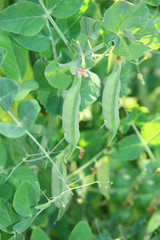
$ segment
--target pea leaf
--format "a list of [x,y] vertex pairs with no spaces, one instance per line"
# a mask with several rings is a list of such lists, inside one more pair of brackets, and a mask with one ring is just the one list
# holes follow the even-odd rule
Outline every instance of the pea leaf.
[[44,231],[40,228],[37,228],[33,230],[31,236],[30,240],[38,240],[36,239],[50,240],[50,239]]
[[0,169],[3,169],[5,165],[7,158],[7,154],[5,149],[2,143],[0,143],[0,157],[1,155],[0,160]]
[[39,86],[39,85],[36,81],[30,80],[28,81],[23,82],[18,86],[19,88],[19,90],[17,95],[15,99],[17,101],[24,99],[26,96],[27,95],[31,92],[29,91],[37,90]]
[[16,235],[15,235],[8,239],[11,240],[25,240],[24,236],[22,234],[18,235],[20,234]]
[[13,80],[3,77],[1,78],[0,79],[0,105],[4,111],[8,111],[11,107],[14,100],[18,91],[18,89],[17,85]]
[[101,82],[97,74],[94,73],[90,71],[86,72],[88,73],[89,77],[83,77],[82,79],[81,90],[80,88],[81,101],[80,110],[82,110],[86,108],[86,107],[90,105],[97,100],[97,99],[100,95],[101,89]]
[[40,109],[40,107],[37,101],[35,100],[24,100],[24,101],[19,103],[17,112],[18,114],[19,121],[21,122],[22,126],[26,129],[28,129],[32,127],[39,113]]
[[88,240],[93,240],[94,238],[94,237],[88,224],[86,221],[80,221],[74,228],[71,233],[68,240],[76,240],[74,239],[79,240],[83,239]]
[[23,221],[16,223],[18,224],[15,224],[13,228],[15,232],[17,232],[19,234],[23,232],[31,225],[35,218],[36,217],[31,217],[33,218],[29,218],[25,220],[21,220]]
[[145,123],[144,126],[141,131],[142,136],[146,142],[150,145],[154,147],[158,147],[160,143],[160,121],[159,119],[155,120],[157,119],[154,120],[150,122]]
[[63,90],[67,89],[71,84],[72,82],[73,81],[68,67],[61,67],[54,61],[52,61],[46,66],[45,71],[45,76],[51,86],[58,89]]
[[81,30],[81,34],[85,34],[90,37],[90,38],[95,39],[98,37],[99,24],[98,20],[93,19],[89,17],[85,17],[85,16],[81,18],[80,23]]
[[8,33],[1,30],[0,31],[0,46],[6,49],[6,55],[2,63],[2,66],[1,66],[3,70],[5,75],[10,78],[15,79],[13,80],[19,81],[23,78],[26,71],[27,66],[28,62],[28,51],[22,47],[13,40]]
[[157,229],[160,225],[160,210],[157,210],[151,217],[148,223],[147,230],[148,233],[151,233]]
[[35,189],[34,188],[31,183],[31,182],[24,180],[19,186],[16,192],[15,193],[13,200],[13,206],[16,212],[20,215],[26,217],[32,217],[32,211],[31,207],[37,205],[38,201]]
[[6,183],[4,184],[0,184],[0,198],[2,198],[6,200],[10,199],[12,197],[13,193],[13,191],[10,185]]
[[18,126],[11,122],[0,122],[0,134],[4,135],[5,137],[12,138],[18,138],[24,135],[25,134],[25,130],[21,127]]
[[1,198],[0,201],[0,213],[1,211],[0,218],[0,229],[5,232],[9,233],[13,233],[13,231],[11,227],[13,224],[19,221],[19,217],[13,210],[9,203],[5,200]]
[[43,10],[40,6],[34,3],[26,1],[22,1],[24,2],[19,2],[12,5],[4,9],[0,14],[0,28],[6,31],[7,31],[27,36],[32,36],[40,32],[43,27],[45,23],[45,19]]
[[49,48],[51,44],[51,42],[49,38],[46,34],[44,30],[43,32],[43,28],[42,31],[37,34],[33,36],[26,36],[14,34],[13,33],[12,37],[16,42],[25,48],[26,48],[32,51],[38,52],[42,52]]
[[[83,4],[83,0],[75,0],[77,1],[71,0],[56,0],[54,1],[50,0],[46,0],[46,5],[48,10],[51,11],[52,16],[56,17],[57,18],[66,18],[73,15],[81,6]],[[67,12],[66,10],[67,8]]]
[[131,161],[136,159],[140,154],[140,153],[144,151],[143,145],[142,144],[139,139],[137,135],[133,134],[126,137],[122,140],[119,142],[118,149],[118,159],[121,161]]
[[37,60],[34,66],[34,72],[35,80],[39,83],[38,96],[37,98],[47,111],[57,115],[58,114],[60,114],[62,110],[62,104],[63,100],[62,97],[57,96],[58,92],[56,88],[52,87],[48,82],[44,74],[45,69],[47,65],[47,62],[42,58],[38,60]]
[[160,4],[159,0],[146,0],[146,3],[152,6],[159,6]]

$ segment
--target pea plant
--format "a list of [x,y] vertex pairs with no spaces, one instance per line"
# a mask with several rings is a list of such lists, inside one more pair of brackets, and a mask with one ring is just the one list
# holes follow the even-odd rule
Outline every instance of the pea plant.
[[[159,215],[159,192],[160,147],[160,109],[158,104],[160,76],[159,70],[160,26],[159,0],[112,1],[78,0],[18,0],[10,1],[1,0],[0,7],[0,123],[0,227],[2,239],[18,240],[29,239],[33,240],[38,239],[75,239],[145,239],[158,239]],[[105,224],[105,215],[95,212],[91,214],[96,205],[102,205],[103,200],[108,207],[107,219]],[[84,216],[79,208],[75,209],[76,203],[80,206],[86,204],[88,194],[91,202]],[[146,208],[154,214],[143,219],[135,220],[145,213]],[[155,194],[149,192],[147,183],[154,186]],[[66,220],[66,215],[71,211],[71,221]],[[119,216],[114,214],[117,210],[118,205]],[[152,75],[153,70],[157,73],[156,77]],[[130,224],[123,229],[123,224]],[[128,208],[135,207],[133,212]],[[90,218],[95,220],[92,225]],[[94,195],[95,203],[91,201]],[[69,229],[74,227],[71,233]]]

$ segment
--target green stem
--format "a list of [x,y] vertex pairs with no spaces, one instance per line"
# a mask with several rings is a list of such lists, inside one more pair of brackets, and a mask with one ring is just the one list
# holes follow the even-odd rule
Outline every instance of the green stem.
[[63,40],[65,44],[72,53],[74,53],[74,50],[64,35],[55,22],[48,11],[44,4],[42,0],[38,0],[40,4],[46,15],[46,16],[53,26],[54,28],[57,32],[61,38]]
[[85,57],[90,55],[95,52],[105,47],[105,45],[106,44],[102,43],[93,48],[85,52],[84,55]]
[[79,42],[78,40],[77,42],[76,42],[79,48],[81,57],[82,58],[82,62],[81,66],[82,68],[86,68],[85,56],[84,55],[83,51]]
[[106,55],[106,53],[108,53],[110,49],[111,48],[108,49],[96,60],[94,64],[91,68],[95,67]]
[[54,39],[53,38],[51,29],[48,19],[46,19],[46,25],[48,29],[50,34],[50,38],[52,46],[53,57],[54,59],[58,56],[57,55]]

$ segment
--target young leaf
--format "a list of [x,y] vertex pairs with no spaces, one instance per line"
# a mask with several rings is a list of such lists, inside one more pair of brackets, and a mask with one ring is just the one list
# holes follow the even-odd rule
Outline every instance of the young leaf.
[[88,224],[86,221],[80,221],[74,228],[71,233],[68,240],[83,240],[81,239],[89,240],[93,240],[94,238],[94,237]]
[[36,194],[36,192],[34,188],[31,183],[31,182],[24,180],[19,186],[16,192],[15,193],[13,201],[13,206],[16,212],[20,215],[26,217],[32,217],[32,211],[31,207],[37,205],[38,201]]
[[44,13],[41,7],[38,5],[34,3],[26,1],[22,2],[19,2],[12,5],[4,9],[0,14],[0,28],[6,31],[7,31],[27,36],[32,36],[40,32],[43,27],[45,23],[45,18]]
[[97,100],[97,99],[100,95],[101,91],[101,82],[97,74],[94,73],[90,71],[87,72],[89,76],[87,77],[83,77],[82,80],[80,92],[81,97],[81,101],[80,110],[82,110],[86,108],[86,107],[90,105]]
[[[54,1],[50,0],[46,0],[46,5],[48,10],[51,11],[52,16],[56,17],[57,18],[66,18],[73,15],[81,6],[83,4],[83,0],[75,0],[77,1],[71,0],[58,0]],[[66,10],[67,8],[67,12]]]
[[51,86],[58,89],[63,90],[67,89],[72,83],[72,81],[73,81],[68,67],[60,67],[55,61],[51,61],[47,66],[45,69],[45,76]]
[[39,86],[39,85],[36,81],[30,80],[28,81],[22,82],[22,83],[18,85],[19,89],[18,93],[15,99],[15,101],[18,101],[24,99],[26,95],[27,95],[31,92],[29,91],[37,90]]
[[30,240],[38,240],[36,239],[42,240],[40,239],[46,240],[50,240],[50,239],[44,231],[40,228],[37,228],[33,230],[31,236]]
[[32,127],[39,113],[40,109],[40,107],[37,101],[35,100],[25,100],[19,103],[17,112],[18,114],[18,118],[22,125],[25,129],[28,129]]
[[19,221],[19,217],[13,210],[9,203],[5,200],[1,198],[0,201],[0,229],[5,232],[9,233],[13,233],[13,231],[11,227],[13,224]]
[[6,49],[6,55],[2,63],[2,66],[1,66],[5,75],[10,78],[15,80],[18,81],[22,80],[26,71],[27,66],[28,62],[28,51],[24,48],[22,47],[13,40],[8,33],[1,30],[0,31],[0,46]]
[[0,170],[4,168],[7,158],[7,154],[5,149],[2,143],[0,141]]
[[133,134],[126,137],[122,140],[119,142],[118,149],[118,159],[121,161],[128,161],[135,160],[140,154],[140,153],[144,151],[144,149],[143,145],[136,134]]
[[17,235],[17,234],[8,239],[11,240],[25,240],[24,234],[23,236],[22,234],[18,235],[20,234]]
[[4,111],[8,111],[11,107],[14,100],[17,94],[18,90],[17,84],[12,80],[4,77],[0,78],[0,105]]

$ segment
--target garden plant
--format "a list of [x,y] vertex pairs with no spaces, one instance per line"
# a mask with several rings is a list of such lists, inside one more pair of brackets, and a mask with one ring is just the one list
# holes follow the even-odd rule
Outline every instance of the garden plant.
[[28,0],[0,0],[0,240],[7,240],[139,240],[160,240],[160,235],[160,58],[160,0]]

